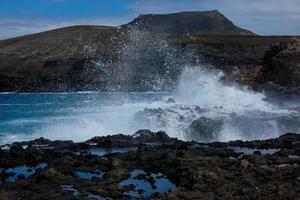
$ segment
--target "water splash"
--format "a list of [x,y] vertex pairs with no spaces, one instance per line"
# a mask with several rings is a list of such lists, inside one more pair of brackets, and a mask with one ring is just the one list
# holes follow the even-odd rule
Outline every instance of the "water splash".
[[251,91],[246,88],[230,85],[225,85],[220,79],[225,75],[220,71],[214,70],[210,70],[205,66],[198,66],[194,67],[186,67],[182,73],[179,82],[175,96],[181,104],[193,105],[197,105],[203,108],[211,110],[215,110],[217,109],[227,113],[233,113],[243,114],[246,112],[260,111],[267,112],[283,112],[283,110],[280,110],[270,103],[265,101],[265,97],[262,93],[258,93]]
[[[140,129],[150,129],[154,131],[164,130],[171,136],[190,141],[194,138],[186,137],[185,130],[192,122],[200,117],[224,120],[224,125],[217,139],[221,141],[240,139],[246,140],[251,139],[262,139],[278,136],[289,131],[295,132],[300,130],[299,111],[295,114],[286,109],[281,109],[277,106],[266,101],[264,94],[252,92],[246,88],[225,84],[222,80],[222,72],[214,70],[212,66],[201,64],[202,60],[191,51],[171,47],[163,35],[155,35],[151,33],[132,29],[124,34],[118,44],[120,47],[114,61],[101,58],[90,63],[95,67],[88,73],[94,75],[101,71],[100,76],[95,78],[104,85],[103,89],[109,91],[159,91],[166,90],[175,92],[161,93],[79,93],[75,94],[67,93],[58,98],[56,94],[44,94],[49,96],[49,100],[39,94],[33,95],[32,99],[24,94],[3,94],[17,97],[16,103],[6,98],[0,99],[0,107],[6,115],[5,119],[0,118],[4,130],[0,134],[0,143],[4,143],[41,137],[53,139],[81,141],[89,139],[94,136],[103,136],[111,134],[132,134]],[[18,100],[18,95],[23,100],[28,98],[28,106]],[[172,103],[165,101],[172,96],[176,102]],[[8,119],[7,112],[11,114],[12,119]],[[35,102],[36,97],[39,101]]]

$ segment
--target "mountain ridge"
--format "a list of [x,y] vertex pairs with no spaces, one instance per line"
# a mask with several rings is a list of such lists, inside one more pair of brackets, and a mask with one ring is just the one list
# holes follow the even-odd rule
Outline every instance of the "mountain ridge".
[[148,30],[153,31],[164,32],[173,34],[186,35],[206,35],[204,34],[213,35],[256,35],[250,31],[241,28],[236,25],[217,10],[210,11],[187,11],[174,13],[164,14],[144,14],[139,16],[132,21],[127,24],[120,26],[126,28],[135,28]]

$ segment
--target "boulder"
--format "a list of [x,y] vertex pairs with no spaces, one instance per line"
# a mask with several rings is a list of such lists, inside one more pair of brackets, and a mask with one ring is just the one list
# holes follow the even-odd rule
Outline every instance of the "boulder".
[[176,103],[175,99],[171,98],[170,97],[167,101],[167,103]]
[[141,143],[149,143],[160,142],[169,141],[170,139],[170,138],[166,133],[161,131],[156,133],[149,130],[138,130],[134,135],[135,139]]
[[223,126],[223,121],[221,120],[216,120],[204,117],[200,117],[200,118],[192,122],[190,126],[188,128],[184,129],[188,136],[188,139],[197,141],[202,142],[209,142],[217,139],[218,136]]

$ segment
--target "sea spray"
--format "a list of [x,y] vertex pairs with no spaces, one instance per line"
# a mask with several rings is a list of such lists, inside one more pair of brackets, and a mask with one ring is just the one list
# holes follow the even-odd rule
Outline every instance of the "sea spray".
[[[274,105],[265,101],[264,96],[245,89],[224,84],[221,80],[221,75],[201,69],[203,66],[185,68],[180,77],[177,90],[173,92],[120,93],[116,92],[110,93],[105,92],[50,94],[4,94],[0,95],[1,104],[3,104],[1,112],[10,112],[10,115],[1,121],[2,132],[0,143],[6,143],[43,137],[55,140],[61,139],[66,140],[83,141],[95,136],[99,136],[119,134],[132,134],[140,129],[150,129],[154,131],[164,130],[170,136],[185,140],[192,140],[200,137],[194,137],[185,133],[190,124],[201,117],[223,121],[223,126],[215,140],[222,141],[241,139],[245,140],[275,137],[288,132],[299,132],[299,112],[279,109]],[[28,104],[20,104],[20,100]],[[213,97],[221,98],[215,101]],[[5,101],[10,98],[10,103]],[[171,97],[174,100],[168,101]],[[212,90],[215,88],[221,90]],[[243,100],[247,101],[238,103]]]
[[[103,85],[103,89],[114,92],[109,92],[49,94],[2,94],[13,96],[17,101],[6,102],[6,98],[0,102],[4,112],[10,112],[12,116],[1,121],[5,134],[0,136],[0,142],[4,143],[43,137],[54,140],[58,139],[80,141],[86,140],[94,136],[100,136],[118,134],[132,134],[141,129],[149,129],[153,131],[163,130],[170,136],[185,140],[192,140],[199,137],[193,137],[193,134],[187,134],[188,129],[194,121],[202,117],[214,120],[223,120],[222,129],[218,130],[215,140],[224,141],[239,139],[247,140],[252,139],[263,139],[277,136],[290,131],[295,132],[300,130],[300,125],[299,113],[284,109],[280,109],[275,105],[266,101],[263,94],[251,91],[244,87],[222,82],[223,73],[212,66],[204,63],[201,57],[189,49],[177,49],[169,45],[164,35],[150,33],[133,29],[128,31],[119,42],[119,50],[116,54],[117,60],[108,60],[104,58],[94,59],[90,64],[94,66],[90,74],[98,74],[93,71],[102,72],[98,82]],[[28,100],[28,105],[20,105],[19,99]],[[122,93],[118,91],[133,91],[152,91],[139,93],[131,92]],[[10,109],[14,106],[13,113]],[[173,101],[167,100],[173,97]],[[199,131],[194,134],[201,134]],[[40,101],[35,101],[36,97]]]
[[260,93],[256,93],[245,88],[231,85],[225,85],[221,80],[222,76],[224,75],[222,71],[214,70],[205,66],[195,66],[193,67],[185,67],[180,77],[178,85],[175,96],[178,101],[182,104],[197,105],[203,108],[207,109],[212,110],[216,109],[221,110],[226,113],[236,113],[241,114],[245,112],[261,111],[270,112],[277,112],[276,107],[269,103],[264,100],[265,96]]
[[[203,128],[195,130],[194,136],[187,131],[193,122],[202,117],[205,117],[214,120],[223,120],[223,126],[221,130],[217,129],[219,133],[211,133],[217,136],[213,140],[224,141],[239,139],[261,139],[275,137],[283,133],[283,125],[278,117],[287,115],[289,111],[284,109],[280,109],[271,103],[265,101],[265,96],[260,93],[256,93],[245,88],[232,85],[227,85],[221,81],[223,75],[221,71],[212,70],[209,66],[196,66],[192,67],[185,67],[179,79],[177,90],[172,95],[176,102],[169,104],[168,108],[145,109],[137,114],[136,120],[146,126],[167,131],[171,136],[187,140],[197,140],[202,137],[197,136]],[[205,127],[205,129],[210,129],[215,130],[214,127]]]

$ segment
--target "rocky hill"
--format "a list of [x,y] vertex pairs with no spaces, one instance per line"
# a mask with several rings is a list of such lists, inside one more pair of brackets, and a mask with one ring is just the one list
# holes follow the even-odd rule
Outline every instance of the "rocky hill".
[[137,18],[128,24],[122,27],[132,27],[140,29],[143,29],[160,32],[183,35],[254,35],[254,33],[244,29],[240,28],[235,25],[228,19],[217,10],[212,11],[196,12],[186,12],[167,14],[153,14],[141,15]]
[[[41,91],[54,92],[88,90],[115,91],[135,91],[166,90],[175,88],[178,76],[185,65],[189,64],[210,63],[226,72],[225,80],[238,82],[252,87],[257,90],[269,89],[276,92],[294,94],[299,85],[298,74],[300,37],[279,37],[257,36],[236,27],[216,10],[208,12],[188,12],[166,15],[145,15],[120,28],[99,26],[74,26],[16,38],[0,41],[0,91],[36,92]],[[290,78],[285,82],[277,77],[283,70]],[[158,32],[153,29],[155,27],[170,27],[162,31]],[[136,27],[137,22],[146,25],[147,29]],[[279,52],[271,53],[277,45],[281,47]],[[213,28],[210,21],[218,21]],[[273,62],[280,55],[280,62]],[[154,20],[147,22],[148,16]],[[179,32],[183,29],[187,32]],[[204,21],[208,23],[204,26]]]
[[74,26],[45,32],[16,38],[0,41],[0,91],[53,91],[76,90],[80,90],[85,83],[89,83],[88,78],[94,78],[91,76],[82,77],[85,65],[88,59],[94,55],[99,55],[104,58],[112,56],[114,50],[111,46],[111,40],[119,35],[118,29],[114,27],[92,26]]

